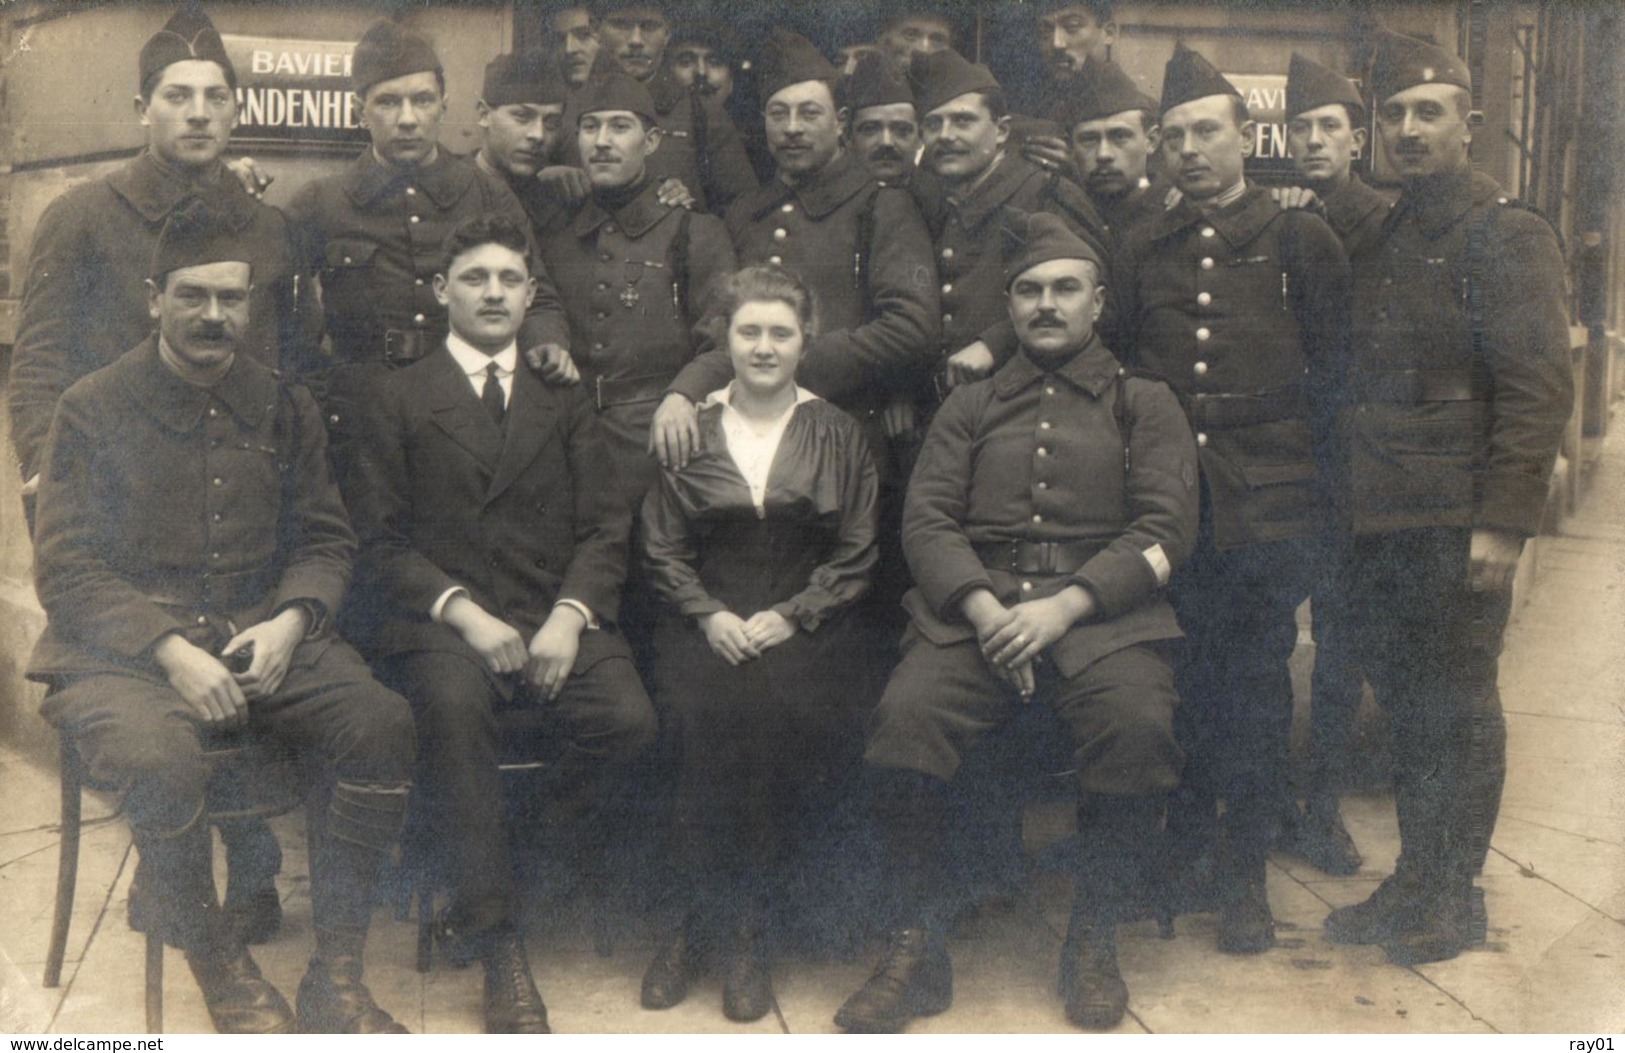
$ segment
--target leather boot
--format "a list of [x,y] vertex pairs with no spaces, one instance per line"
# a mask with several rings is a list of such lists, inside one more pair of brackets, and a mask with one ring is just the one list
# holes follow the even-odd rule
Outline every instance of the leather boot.
[[1266,890],[1266,855],[1263,847],[1269,839],[1240,822],[1228,826],[1227,835],[1222,845],[1218,875],[1220,904],[1218,948],[1227,954],[1257,954],[1269,949],[1275,942],[1273,918],[1269,907]]
[[274,940],[280,932],[283,918],[280,897],[274,879],[281,868],[282,856],[275,834],[263,818],[223,822],[218,825],[225,848],[227,868],[226,894],[223,906],[228,923],[239,940],[248,945],[264,944]]
[[265,979],[246,948],[229,936],[223,946],[208,950],[188,951],[187,958],[189,967],[198,984],[217,1032],[221,1034],[279,1034],[294,1031],[295,1016],[282,994]]
[[505,925],[481,938],[481,957],[484,964],[484,1018],[486,1034],[551,1034],[546,1008],[534,982],[523,943],[512,927]]
[[312,959],[298,991],[297,1002],[298,1027],[301,1032],[316,1034],[405,1034],[410,1032],[376,1004],[362,980],[362,963],[358,957],[343,956],[329,959]]
[[1116,1026],[1125,1015],[1128,999],[1128,990],[1119,972],[1116,958],[1115,925],[1098,918],[1081,917],[1077,910],[1062,948],[1060,965],[1061,993],[1065,1001],[1067,1019],[1079,1027],[1090,1030],[1107,1030]]
[[1421,889],[1414,876],[1401,868],[1385,879],[1367,899],[1359,903],[1334,909],[1328,915],[1323,925],[1325,934],[1332,942],[1348,944],[1382,944],[1392,939],[1400,932],[1413,926],[1421,912]]
[[697,914],[691,911],[662,945],[649,965],[642,980],[640,1002],[645,1009],[658,1010],[675,1007],[686,999],[691,981],[703,973],[706,955],[702,936],[699,931]]
[[1307,802],[1287,849],[1328,875],[1347,876],[1357,873],[1364,860],[1343,822],[1336,796],[1311,797]]
[[1400,929],[1382,943],[1388,958],[1393,963],[1407,966],[1452,959],[1475,943],[1471,888],[1457,884],[1452,887],[1424,894],[1410,924]]
[[772,1007],[773,997],[760,912],[748,909],[735,922],[725,938],[724,979],[722,998],[723,1013],[728,1019],[738,1022],[750,1022],[761,1019]]
[[943,1012],[952,1005],[952,969],[945,943],[941,935],[919,928],[893,931],[888,937],[888,948],[870,979],[842,1005],[835,1017],[836,1025],[848,1031],[868,1033],[891,1033],[899,1030],[915,1017],[933,1015]]

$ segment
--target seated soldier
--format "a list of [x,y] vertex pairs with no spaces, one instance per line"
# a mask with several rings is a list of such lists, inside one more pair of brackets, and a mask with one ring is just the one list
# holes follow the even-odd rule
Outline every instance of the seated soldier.
[[441,924],[483,958],[485,1025],[490,1033],[548,1033],[547,1016],[512,919],[514,891],[498,766],[495,710],[549,706],[570,742],[551,772],[556,787],[578,794],[572,805],[597,806],[619,767],[654,741],[657,720],[623,637],[613,626],[627,567],[631,509],[623,494],[601,476],[610,455],[593,406],[580,387],[547,387],[517,361],[517,335],[536,286],[525,229],[504,214],[466,220],[451,233],[432,290],[449,315],[450,333],[441,347],[402,371],[378,375],[354,462],[345,472],[347,501],[363,543],[353,615],[357,641],[385,681],[410,698],[419,725],[432,844],[443,847],[455,898]]
[[[323,426],[313,399],[240,351],[251,309],[251,248],[199,203],[171,217],[157,243],[147,285],[157,333],[64,393],[49,436],[40,492],[35,574],[48,625],[31,658],[30,675],[58,685],[42,709],[49,722],[74,735],[91,782],[125,787],[124,806],[142,862],[130,914],[184,952],[221,1033],[272,1033],[293,1030],[295,1015],[225,923],[216,896],[208,825],[199,821],[211,772],[202,755],[206,741],[248,726],[315,751],[337,776],[325,808],[312,807],[311,885],[316,949],[298,993],[298,1027],[309,1032],[404,1033],[362,985],[362,958],[378,862],[397,840],[405,810],[415,736],[407,704],[373,680],[358,654],[330,632],[348,581],[356,543],[328,467]],[[247,662],[235,674],[226,661]]]
[[1171,729],[1176,701],[1168,643],[1181,634],[1160,589],[1192,548],[1197,528],[1196,450],[1174,394],[1160,382],[1127,375],[1092,332],[1103,303],[1097,252],[1053,215],[1014,216],[1004,280],[1021,351],[990,378],[954,389],[932,422],[906,497],[903,545],[917,584],[904,599],[912,619],[902,655],[873,720],[866,760],[877,773],[876,810],[903,916],[878,971],[837,1013],[836,1024],[853,1031],[891,1031],[952,1004],[952,977],[945,941],[942,847],[945,792],[969,749],[1037,696],[1049,704],[1069,733],[1081,788],[1079,861],[1071,921],[1060,961],[1067,1018],[1085,1028],[1112,1028],[1126,1012],[1127,992],[1116,966],[1114,931],[1140,880],[1144,850],[1157,834],[1163,795],[1176,785],[1183,757]]

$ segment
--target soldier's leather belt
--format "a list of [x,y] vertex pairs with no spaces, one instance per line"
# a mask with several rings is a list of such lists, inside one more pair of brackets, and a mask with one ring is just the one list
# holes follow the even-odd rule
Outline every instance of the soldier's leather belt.
[[1203,428],[1251,425],[1290,419],[1301,419],[1307,417],[1307,406],[1302,387],[1294,386],[1256,394],[1197,394],[1189,397],[1188,406],[1192,425]]
[[388,329],[381,332],[360,333],[344,337],[335,336],[336,364],[380,362],[396,366],[403,366],[419,360],[439,346],[444,339],[444,335],[425,331]]
[[1488,393],[1475,388],[1471,372],[1467,370],[1397,370],[1393,371],[1359,371],[1355,378],[1356,399],[1361,402],[1396,403],[1446,402],[1483,400]]
[[1093,541],[1049,542],[1015,541],[975,543],[974,548],[978,557],[986,568],[1019,574],[1048,575],[1072,574],[1102,550],[1103,544]]
[[241,609],[257,603],[277,585],[280,574],[270,570],[253,570],[235,573],[213,573],[193,578],[166,577],[157,583],[136,583],[148,600],[159,605],[203,610],[226,611]]
[[675,378],[676,373],[659,373],[631,377],[611,378],[600,376],[595,380],[595,398],[597,409],[601,411],[614,407],[655,402],[661,399]]

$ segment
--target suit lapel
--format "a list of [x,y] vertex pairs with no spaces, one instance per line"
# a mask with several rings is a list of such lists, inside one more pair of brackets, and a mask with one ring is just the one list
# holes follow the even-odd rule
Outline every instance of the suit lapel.
[[501,495],[535,459],[538,454],[555,435],[554,422],[548,412],[548,400],[540,381],[532,374],[522,360],[514,374],[505,425],[506,439],[486,496],[487,504]]
[[442,348],[433,357],[424,362],[424,389],[432,422],[455,443],[471,455],[488,474],[496,472],[503,450],[503,432],[474,393],[470,383],[448,351]]

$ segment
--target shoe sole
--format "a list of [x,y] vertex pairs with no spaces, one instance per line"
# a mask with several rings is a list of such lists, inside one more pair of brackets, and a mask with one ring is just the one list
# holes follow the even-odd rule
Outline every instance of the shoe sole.
[[1466,945],[1455,943],[1425,944],[1419,945],[1395,943],[1384,945],[1384,950],[1389,961],[1394,964],[1402,966],[1411,966],[1455,959],[1466,949]]
[[918,1001],[908,1007],[906,1011],[897,1016],[878,1019],[858,1019],[848,1014],[844,1008],[836,1014],[834,1022],[839,1027],[852,1033],[896,1033],[914,1019],[938,1015],[950,1008],[952,1004],[952,994],[942,998]]

